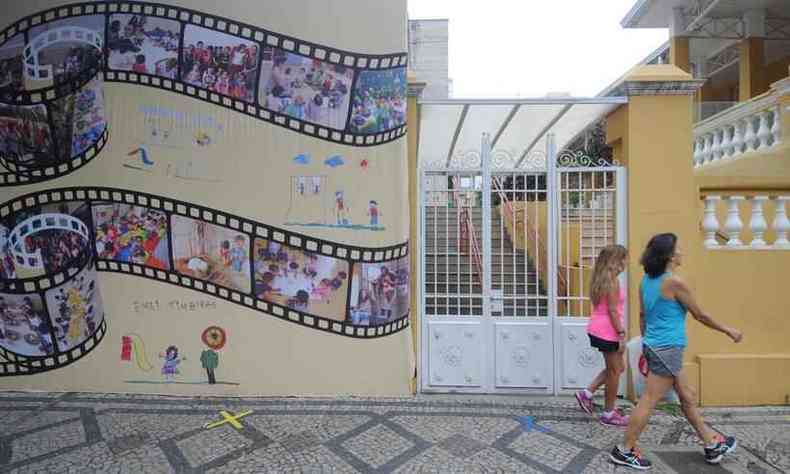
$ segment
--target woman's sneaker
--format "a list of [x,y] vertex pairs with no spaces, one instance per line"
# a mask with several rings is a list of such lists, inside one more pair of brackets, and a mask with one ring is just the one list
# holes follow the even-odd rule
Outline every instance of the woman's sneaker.
[[581,390],[576,393],[575,397],[581,409],[589,415],[593,415],[593,405],[592,398],[587,396],[585,391]]
[[721,461],[725,454],[733,453],[737,447],[737,442],[735,438],[731,436],[725,437],[721,435],[716,435],[716,445],[711,448],[706,447],[704,450],[706,462],[710,464],[717,464]]
[[648,460],[642,457],[641,453],[637,447],[628,452],[621,450],[619,446],[615,446],[610,454],[610,459],[613,463],[629,467],[640,470],[647,470],[652,467],[652,463]]
[[608,426],[624,427],[628,425],[629,421],[629,417],[621,414],[618,409],[614,409],[610,414],[604,413],[600,416],[600,420],[601,424]]

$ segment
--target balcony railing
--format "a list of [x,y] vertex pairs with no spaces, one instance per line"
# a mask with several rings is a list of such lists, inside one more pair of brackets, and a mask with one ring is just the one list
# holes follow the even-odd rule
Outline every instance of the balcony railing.
[[694,130],[694,143],[693,162],[695,167],[700,167],[755,151],[766,151],[776,147],[782,142],[781,109],[778,91],[772,91],[750,101],[731,107],[697,124]]
[[786,205],[790,198],[790,192],[773,194],[765,193],[758,193],[748,198],[742,195],[723,196],[715,192],[703,194],[704,206],[704,214],[702,228],[705,237],[704,244],[709,249],[753,249],[790,250],[790,242],[788,236],[790,225],[787,214]]

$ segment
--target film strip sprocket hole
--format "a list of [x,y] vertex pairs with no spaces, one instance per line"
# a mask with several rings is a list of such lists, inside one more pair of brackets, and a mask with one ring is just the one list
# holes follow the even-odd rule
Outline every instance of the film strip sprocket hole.
[[[42,268],[41,252],[34,248],[24,249],[20,244],[32,233],[64,229],[90,238],[90,252],[64,264],[67,268],[48,268],[44,276],[26,277],[19,272],[5,277],[0,284],[0,294],[21,295],[31,292],[50,292],[79,276],[82,267],[96,260],[96,270],[134,275],[199,291],[277,318],[330,333],[356,338],[375,338],[389,335],[408,327],[408,295],[394,290],[401,285],[408,287],[407,244],[378,248],[355,247],[302,235],[213,209],[155,195],[114,188],[89,187],[56,189],[22,196],[0,206],[0,221],[4,223],[3,247],[22,268]],[[363,319],[355,318],[366,311],[356,306],[353,318],[350,301],[365,301],[352,279],[367,280],[371,271],[379,273],[379,305]]]
[[[376,146],[405,136],[406,76],[407,55],[403,53],[376,55],[359,54],[301,40],[230,19],[179,7],[150,3],[103,1],[67,5],[24,17],[0,33],[0,45],[25,36],[28,41],[22,50],[23,75],[40,81],[56,79],[57,73],[50,64],[39,64],[39,52],[58,42],[80,42],[104,50],[100,68],[106,81],[134,83],[187,95],[317,138],[352,146]],[[76,92],[100,71],[86,62],[84,70],[67,80],[31,91],[7,90],[0,94],[0,102],[17,105],[42,104]],[[201,39],[224,43],[213,45],[216,67],[206,71],[192,48],[201,44]],[[76,23],[102,19],[101,24],[86,28]],[[165,57],[154,64],[147,64],[146,52],[152,57]],[[137,58],[128,63],[115,60],[117,55]],[[200,63],[199,74],[192,76],[194,63]],[[215,51],[229,48],[226,58]],[[229,43],[239,44],[238,49],[230,48]],[[52,30],[41,31],[51,23]],[[146,23],[157,25],[146,30]],[[203,56],[208,48],[198,49]]]

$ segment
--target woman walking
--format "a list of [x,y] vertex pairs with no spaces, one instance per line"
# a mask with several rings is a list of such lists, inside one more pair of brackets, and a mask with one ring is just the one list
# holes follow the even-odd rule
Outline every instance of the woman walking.
[[615,463],[642,470],[650,469],[653,464],[642,456],[637,446],[637,440],[647,424],[657,402],[673,387],[680,398],[682,411],[704,444],[704,456],[707,463],[718,464],[726,453],[734,452],[737,445],[735,438],[722,436],[707,427],[696,405],[695,397],[682,366],[684,350],[687,344],[685,325],[686,311],[690,312],[697,321],[710,328],[727,335],[736,343],[741,342],[742,334],[739,330],[718,323],[699,307],[687,284],[673,273],[681,264],[682,253],[678,247],[677,235],[669,233],[654,236],[649,242],[640,261],[646,273],[640,287],[640,326],[643,337],[643,351],[647,360],[649,372],[646,382],[646,388],[630,417],[624,443],[613,448],[609,458]]
[[605,385],[605,398],[604,411],[600,417],[600,423],[610,426],[627,426],[628,418],[614,408],[620,376],[625,369],[624,353],[626,332],[624,318],[625,289],[619,284],[618,275],[625,269],[627,254],[625,247],[618,245],[610,245],[601,250],[596,260],[591,279],[590,297],[593,307],[587,330],[591,346],[598,349],[604,357],[605,367],[593,380],[587,388],[576,393],[576,398],[582,410],[591,415],[593,414],[592,396],[601,385]]

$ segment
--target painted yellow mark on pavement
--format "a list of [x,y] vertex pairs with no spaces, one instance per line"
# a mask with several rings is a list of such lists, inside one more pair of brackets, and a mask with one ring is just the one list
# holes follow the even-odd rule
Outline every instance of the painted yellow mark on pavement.
[[218,421],[204,424],[204,429],[211,429],[223,425],[227,423],[237,429],[242,429],[243,425],[238,421],[243,417],[248,415],[252,413],[252,411],[248,410],[235,415],[230,412],[223,410],[219,412],[223,419]]

